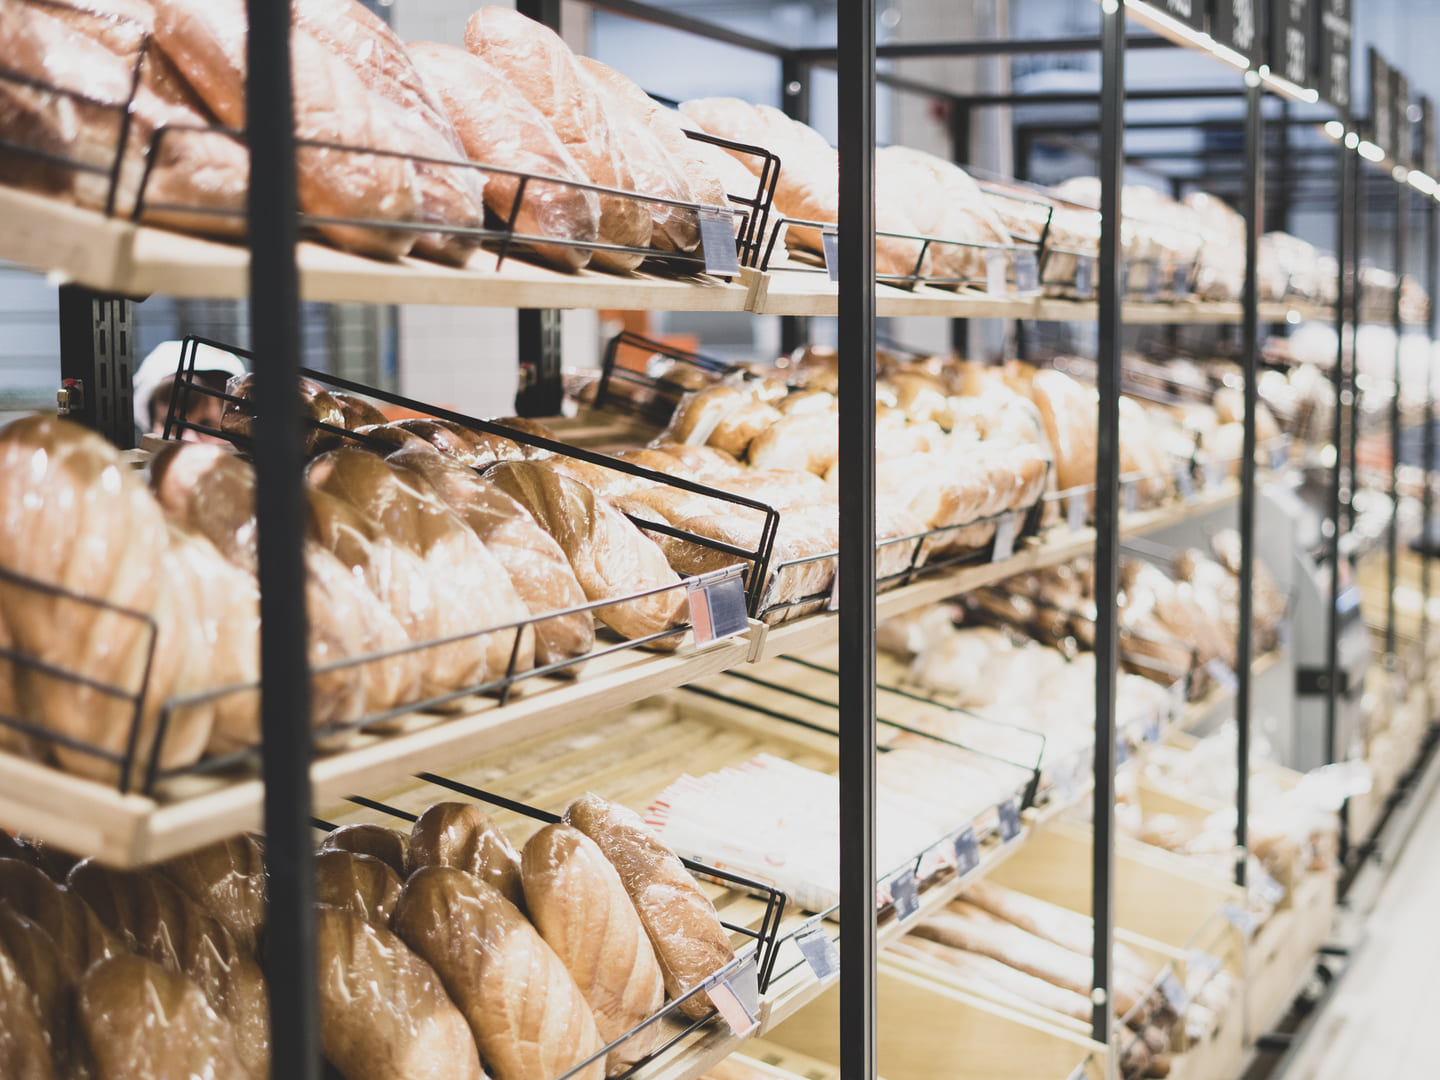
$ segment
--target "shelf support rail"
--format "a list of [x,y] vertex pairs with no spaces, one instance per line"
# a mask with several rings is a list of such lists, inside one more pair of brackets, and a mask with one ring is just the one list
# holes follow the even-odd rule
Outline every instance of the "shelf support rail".
[[[1329,488],[1329,534],[1328,541],[1329,581],[1326,636],[1325,735],[1326,761],[1334,762],[1336,752],[1339,691],[1339,666],[1338,651],[1339,617],[1337,600],[1340,590],[1342,484],[1345,462],[1344,452],[1345,424],[1344,402],[1348,384],[1345,362],[1345,336],[1347,324],[1347,288],[1353,287],[1349,280],[1352,253],[1353,207],[1350,189],[1354,155],[1341,140],[1337,140],[1335,148],[1339,190],[1336,205],[1336,248],[1337,282],[1335,324],[1337,350],[1332,375],[1334,402],[1331,430],[1334,459]],[[1348,131],[1351,121],[1347,114],[1341,117]]]

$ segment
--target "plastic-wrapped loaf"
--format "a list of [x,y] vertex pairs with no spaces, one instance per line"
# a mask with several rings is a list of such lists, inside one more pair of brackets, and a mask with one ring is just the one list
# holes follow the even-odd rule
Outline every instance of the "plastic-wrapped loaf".
[[390,928],[403,883],[402,877],[391,867],[376,857],[339,850],[322,848],[315,856],[316,881],[315,890],[316,903],[346,912],[382,929]]
[[320,845],[320,851],[346,851],[379,859],[391,868],[403,882],[408,873],[408,835],[397,830],[374,824],[353,824],[339,827],[325,836]]
[[[478,9],[466,23],[465,44],[468,51],[496,67],[545,118],[594,183],[633,192],[636,180],[608,119],[598,91],[579,66],[574,55],[555,32],[507,7],[489,6]],[[599,240],[607,244],[635,247],[648,247],[652,238],[652,220],[647,204],[624,196],[602,195],[600,199]],[[592,265],[618,271],[632,270],[644,260],[644,255],[596,250],[591,259]]]
[[1092,484],[1095,479],[1096,446],[1098,440],[1095,392],[1058,371],[1048,370],[1036,373],[1031,384],[1031,397],[1040,412],[1049,445],[1054,455],[1058,486],[1061,491]]
[[[567,181],[589,183],[590,175],[557,135],[549,120],[493,66],[457,47],[417,41],[408,46],[411,57],[444,106],[457,131],[466,155],[474,161]],[[488,208],[503,221],[508,221],[518,198],[522,200],[515,221],[516,232],[527,236],[593,242],[600,236],[601,202],[597,192],[535,180],[526,181],[522,199],[519,177],[497,172],[489,174],[484,196]],[[591,249],[529,242],[544,260],[565,269],[578,269],[590,263]]]
[[[565,822],[593,840],[617,871],[655,950],[669,995],[677,999],[734,959],[734,952],[713,905],[676,855],[657,839],[636,813],[591,793],[573,801],[565,811]],[[689,997],[680,1008],[691,1019],[703,1019],[713,1008],[702,993]]]
[[[618,875],[596,844],[577,829],[554,823],[536,832],[525,846],[522,863],[523,882],[530,919],[570,972],[593,1012],[602,1041],[608,1045],[660,1009],[665,999],[663,978],[653,948]],[[608,1055],[607,1070],[612,1076],[651,1053],[661,1033],[660,1025],[651,1025]]]
[[26,986],[47,1047],[47,1055],[63,1077],[84,1069],[86,1051],[82,1040],[72,1033],[71,1008],[75,983],[81,974],[43,928],[0,901],[0,954],[8,955]]
[[[298,380],[297,391],[301,400],[302,413],[306,421],[304,451],[307,457],[347,443],[345,437],[337,431],[330,431],[316,425],[324,424],[341,431],[348,430],[345,411],[339,402],[319,384],[303,377]],[[256,434],[254,409],[255,377],[253,371],[228,379],[225,394],[240,400],[225,402],[222,418],[222,431],[245,440],[253,440]]]
[[259,1076],[243,1063],[240,1045],[242,1041],[233,1024],[212,1007],[198,985],[187,977],[139,956],[118,956],[94,965],[80,982],[78,1010],[82,1028],[93,1053],[97,1080],[133,1080],[138,1077],[198,1077],[204,1080],[255,1080]]
[[[553,1080],[604,1048],[590,1009],[566,967],[515,907],[496,890],[463,871],[452,867],[430,866],[416,871],[407,882],[394,920],[397,934],[439,974],[447,992],[467,1019],[483,1058],[498,1080]],[[605,1062],[598,1060],[577,1073],[577,1080],[602,1080]]]
[[199,907],[226,927],[242,951],[254,956],[265,923],[267,882],[262,847],[253,836],[241,834],[159,864],[157,869]]
[[1216,196],[1203,192],[1190,192],[1183,201],[1183,205],[1195,215],[1203,231],[1204,243],[1192,290],[1203,299],[1221,301],[1238,301],[1243,293],[1245,264],[1245,222],[1242,216]]
[[[142,618],[28,588],[11,581],[0,582],[0,636],[20,654],[144,697],[136,742],[138,765],[148,757],[163,702],[174,693],[201,689],[207,682],[206,654],[191,606],[186,567],[168,560],[169,535],[163,512],[110,443],[84,428],[49,416],[17,420],[0,432],[0,565],[20,575],[140,614]],[[18,663],[0,664],[0,705],[27,722],[119,756],[125,754],[136,719],[135,703]],[[72,771],[107,781],[118,778],[119,765],[79,750],[24,737],[4,728],[0,742],[14,749],[50,758]],[[178,767],[197,760],[209,737],[212,712],[198,709],[170,727],[157,759],[162,768]],[[153,636],[144,615],[156,619]]]
[[658,441],[689,446],[708,445],[739,458],[743,457],[751,443],[769,427],[781,419],[781,413],[746,388],[716,384],[685,395]]
[[5,949],[0,948],[0,1073],[16,1080],[58,1080],[46,1033],[29,987],[14,960]]
[[426,866],[447,866],[463,870],[496,889],[522,912],[525,906],[520,857],[508,839],[480,807],[472,803],[442,802],[430,806],[414,823],[409,842],[409,864],[412,872]]
[[315,911],[322,1041],[323,1056],[349,1080],[480,1080],[484,1076],[473,1037],[465,1018],[451,1001],[435,971],[388,930],[347,911],[321,906]]
[[62,954],[64,964],[80,973],[99,960],[121,953],[126,949],[121,940],[101,922],[83,899],[64,885],[52,880],[36,867],[10,859],[0,859],[0,900],[17,913],[29,919],[46,932]]

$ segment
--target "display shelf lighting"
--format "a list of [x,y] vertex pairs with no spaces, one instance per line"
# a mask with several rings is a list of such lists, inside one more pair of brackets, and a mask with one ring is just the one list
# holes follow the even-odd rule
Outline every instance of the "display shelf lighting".
[[1423,171],[1411,169],[1405,179],[1413,188],[1422,194],[1428,196],[1434,195],[1440,188],[1440,182]]
[[1331,120],[1326,122],[1323,126],[1324,133],[1331,138],[1338,141],[1345,137],[1346,132],[1344,124],[1338,120]]
[[1377,163],[1385,161],[1385,153],[1383,149],[1373,142],[1366,140],[1359,140],[1357,149],[1360,156],[1369,161]]
[[1266,64],[1258,68],[1261,81],[1270,90],[1293,100],[1309,104],[1319,103],[1319,91],[1304,87],[1282,76],[1273,73]]
[[1239,71],[1246,71],[1250,61],[1243,55],[1143,0],[1128,0],[1126,6],[1127,14],[1133,15],[1137,21],[1177,44],[1188,45],[1206,52]]
[[1359,135],[1353,131],[1345,133],[1344,144],[1347,149],[1356,150],[1360,142]]

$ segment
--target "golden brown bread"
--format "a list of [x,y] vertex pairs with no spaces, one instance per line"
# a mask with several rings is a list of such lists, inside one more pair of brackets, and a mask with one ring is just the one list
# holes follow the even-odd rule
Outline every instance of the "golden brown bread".
[[497,460],[518,460],[524,457],[517,444],[505,439],[501,442],[509,444],[495,447],[498,453],[489,456],[480,454],[479,443],[468,430],[447,421],[424,418],[410,418],[393,422],[392,426],[416,435],[427,442],[444,455],[470,467],[479,467],[490,464]]
[[[344,435],[315,425],[321,425],[347,431],[346,414],[340,403],[323,387],[303,376],[298,383],[302,414],[306,422],[304,452],[307,457],[345,443]],[[252,371],[233,377],[227,381],[226,394],[239,401],[226,400],[222,417],[222,430],[245,439],[253,439],[256,435],[254,407],[255,376]]]
[[241,950],[250,955],[256,954],[266,915],[267,881],[262,847],[250,834],[242,834],[158,864],[156,868],[200,908],[226,927]]
[[[132,67],[136,63],[143,36],[153,32],[155,13],[150,0],[67,0],[67,4],[44,10],[77,33],[96,41]],[[143,62],[141,84],[166,102],[183,105],[200,112],[205,112],[203,104],[168,58],[157,48],[148,48]]]
[[[536,832],[525,845],[521,867],[529,918],[572,975],[593,1012],[602,1041],[608,1045],[662,1008],[665,998],[663,978],[651,944],[618,875],[595,843],[573,827],[553,823]],[[607,1055],[607,1070],[612,1076],[651,1053],[661,1033],[660,1025],[652,1025]]]
[[[543,114],[491,65],[459,48],[428,42],[413,42],[408,47],[412,59],[441,99],[471,160],[533,174],[582,183],[590,182],[588,173],[566,147]],[[490,173],[484,194],[487,205],[501,221],[508,221],[518,198],[522,199],[515,221],[515,230],[525,236],[595,242],[599,235],[601,203],[595,191],[527,180],[522,197],[519,177],[498,173]],[[577,270],[591,261],[590,249],[530,242],[541,258],[563,269]]]
[[[600,601],[680,583],[660,549],[615,508],[582,483],[548,467],[548,463],[514,462],[497,465],[485,475],[523,505],[560,545],[589,601]],[[683,589],[671,588],[661,592],[600,607],[595,615],[626,638],[640,638],[682,625],[688,614],[688,601]],[[654,648],[676,647],[678,640],[672,637],[652,643]]]
[[268,996],[260,966],[240,949],[223,925],[200,909],[171,882],[155,871],[121,871],[109,869],[87,858],[72,869],[68,884],[131,950],[193,980],[216,1011],[235,1026],[238,1052],[246,1068],[258,1077],[268,1070],[270,1050]]
[[[386,460],[394,467],[416,477],[431,488],[476,534],[505,570],[531,615],[544,615],[585,605],[586,597],[563,551],[553,537],[540,527],[527,509],[494,484],[476,475],[473,471],[425,450],[406,448],[391,454]],[[594,617],[587,611],[534,623],[536,664],[544,666],[587,654],[594,646]]]
[[386,424],[387,420],[383,413],[373,404],[360,396],[340,391],[329,391],[330,395],[340,407],[347,430],[353,431],[362,426]]
[[483,1077],[474,1039],[464,1017],[450,1000],[437,974],[392,933],[348,911],[321,906],[315,911],[323,1056],[348,1080],[479,1080]]
[[409,865],[412,872],[426,866],[449,866],[463,870],[497,889],[508,900],[523,912],[525,903],[519,856],[510,842],[485,812],[473,803],[441,802],[430,806],[414,823],[409,842]]
[[759,433],[749,445],[748,459],[752,467],[758,470],[790,470],[807,471],[823,477],[838,458],[838,420],[834,414],[792,414],[779,419]]
[[[484,1060],[498,1080],[552,1080],[604,1048],[589,1007],[563,964],[518,910],[495,889],[454,867],[429,866],[416,871],[407,882],[395,917],[396,933],[437,972],[469,1024]],[[577,1080],[601,1080],[604,1061],[596,1061],[577,1073]]]
[[82,980],[78,1000],[80,1022],[95,1058],[97,1080],[136,1080],[141,1077],[169,1080],[198,1077],[204,1080],[257,1080],[262,1074],[253,1072],[242,1062],[241,1039],[231,1022],[214,1010],[195,981],[144,958],[126,955],[108,959],[90,969]]
[[321,850],[317,852],[315,859],[316,880],[315,903],[347,912],[375,926],[388,929],[402,888],[402,878],[389,865],[377,858],[342,850]]
[[322,851],[346,851],[377,858],[393,869],[402,881],[408,873],[408,835],[397,830],[375,824],[362,823],[342,826],[328,833],[319,846]]
[[33,996],[14,960],[4,948],[0,946],[0,1075],[17,1080],[58,1080],[56,1069],[53,1065],[45,1029],[37,1012]]
[[1095,392],[1082,386],[1061,371],[1038,371],[1031,383],[1030,394],[1041,415],[1050,447],[1054,455],[1057,485],[1061,491],[1093,483],[1095,479],[1097,420]]
[[[636,186],[630,167],[620,152],[597,91],[585,77],[571,51],[554,31],[510,9],[490,5],[475,11],[465,26],[465,49],[494,66],[549,121],[559,139],[574,156],[593,183],[632,192]],[[603,194],[600,199],[599,240],[603,243],[644,248],[652,240],[652,222],[647,205],[630,198]],[[591,265],[618,271],[632,270],[643,261],[644,255],[597,251],[591,257]]]
[[13,834],[0,830],[0,859],[18,860],[37,868],[56,881],[63,881],[69,870],[79,859],[44,841]]
[[81,972],[59,948],[44,929],[0,900],[0,950],[9,955],[27,988],[52,1059],[62,1076],[83,1068],[83,1042],[71,1036],[73,993]]
[[81,973],[96,961],[124,952],[125,945],[97,917],[84,900],[62,884],[55,882],[36,867],[10,859],[0,859],[0,899],[17,913],[29,919],[44,930],[64,956],[66,965]]
[[[735,958],[727,932],[720,922],[714,906],[678,858],[644,824],[636,813],[589,793],[571,802],[564,813],[565,822],[593,840],[616,870],[649,937],[662,971],[666,991],[677,999]],[[689,997],[680,1008],[686,1016],[697,1020],[709,1015],[713,1008],[703,993]]]

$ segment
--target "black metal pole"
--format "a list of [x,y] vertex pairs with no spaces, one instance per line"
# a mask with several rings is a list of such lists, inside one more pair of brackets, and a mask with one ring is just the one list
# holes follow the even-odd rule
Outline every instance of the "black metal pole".
[[1392,504],[1388,535],[1387,570],[1387,591],[1385,645],[1387,662],[1393,668],[1397,660],[1396,591],[1398,581],[1399,535],[1399,462],[1402,418],[1400,397],[1402,344],[1404,331],[1402,316],[1402,285],[1406,275],[1408,248],[1408,233],[1409,185],[1403,181],[1396,183],[1396,219],[1394,243],[1396,285],[1392,314],[1395,337],[1394,378],[1390,408],[1391,463],[1389,492]]
[[874,1080],[877,1070],[877,939],[875,831],[876,763],[875,554],[875,281],[873,164],[875,144],[875,0],[840,0],[837,11],[838,61],[839,250],[838,329],[842,349],[839,398],[841,441],[839,604],[840,724],[839,781],[841,837],[840,872],[841,923],[840,1068],[847,1080]]
[[1329,504],[1330,535],[1328,544],[1329,578],[1326,637],[1325,733],[1326,761],[1333,762],[1336,756],[1338,729],[1339,671],[1338,655],[1340,570],[1341,505],[1345,418],[1343,403],[1347,387],[1345,336],[1348,321],[1347,312],[1348,264],[1353,257],[1350,235],[1353,209],[1350,190],[1354,153],[1338,140],[1336,146],[1339,186],[1336,229],[1337,295],[1335,318],[1337,349],[1332,377],[1334,397],[1331,438],[1335,456],[1330,479]]
[[1243,329],[1242,352],[1245,409],[1243,424],[1239,526],[1241,545],[1236,704],[1237,749],[1235,881],[1243,889],[1247,883],[1250,739],[1252,712],[1251,699],[1253,636],[1253,589],[1255,553],[1256,452],[1256,413],[1258,406],[1259,319],[1258,314],[1258,248],[1264,225],[1264,201],[1265,131],[1262,87],[1258,74],[1246,72],[1247,103],[1246,126],[1246,264],[1243,297]]
[[[953,103],[950,108],[949,120],[952,160],[963,167],[970,164],[972,138],[973,110],[958,103]],[[968,359],[970,339],[968,319],[951,319],[950,324],[950,340],[952,352],[959,357]]]
[[310,777],[311,735],[303,538],[306,509],[302,484],[302,423],[298,388],[299,367],[296,178],[291,79],[289,3],[248,0],[247,71],[264,75],[246,80],[246,111],[252,168],[248,200],[251,340],[256,362],[257,437],[255,447],[261,630],[261,707],[268,900],[265,967],[269,986],[273,1075],[302,1080],[319,1080],[319,1021],[313,904],[313,854]]
[[[799,61],[790,53],[781,58],[780,70],[782,111],[791,118],[808,124],[810,120],[810,87],[811,75],[809,65]],[[780,338],[782,354],[789,354],[809,341],[810,327],[808,316],[780,316]]]
[[62,285],[58,290],[58,304],[61,377],[70,391],[65,416],[92,428],[124,450],[136,445],[131,394],[134,370],[133,303],[127,298],[102,294],[78,285]]
[[[1432,560],[1428,545],[1434,508],[1433,476],[1436,449],[1433,365],[1427,362],[1423,440],[1422,539],[1421,587],[1422,597],[1421,632],[1422,672],[1429,659],[1428,643],[1430,631],[1429,604],[1432,586]],[[1429,198],[1425,204],[1426,226],[1425,250],[1427,287],[1431,300],[1429,316],[1429,338],[1432,351],[1438,336],[1437,327],[1440,321],[1440,269],[1440,216],[1435,198]],[[1425,720],[1429,725],[1435,718],[1428,677],[1424,682]]]
[[[1120,239],[1121,186],[1123,181],[1125,0],[1108,0],[1102,7],[1101,116],[1099,167],[1102,218],[1098,275],[1098,378],[1099,402],[1097,455],[1095,584],[1096,601],[1095,732],[1092,858],[1093,971],[1092,1038],[1110,1045],[1116,1015],[1110,991],[1114,927],[1116,727],[1115,723],[1116,667],[1119,653],[1116,614],[1119,536],[1119,400],[1122,377],[1122,275]],[[1115,1076],[1115,1055],[1108,1055],[1107,1075]]]
[[1353,181],[1352,185],[1354,253],[1352,264],[1351,310],[1351,367],[1352,377],[1350,381],[1348,467],[1350,497],[1347,503],[1347,526],[1353,528],[1356,515],[1354,498],[1360,484],[1358,473],[1358,444],[1360,440],[1360,402],[1361,392],[1358,379],[1358,351],[1364,291],[1361,276],[1364,259],[1368,202],[1367,197],[1367,171],[1358,154],[1352,154]]

